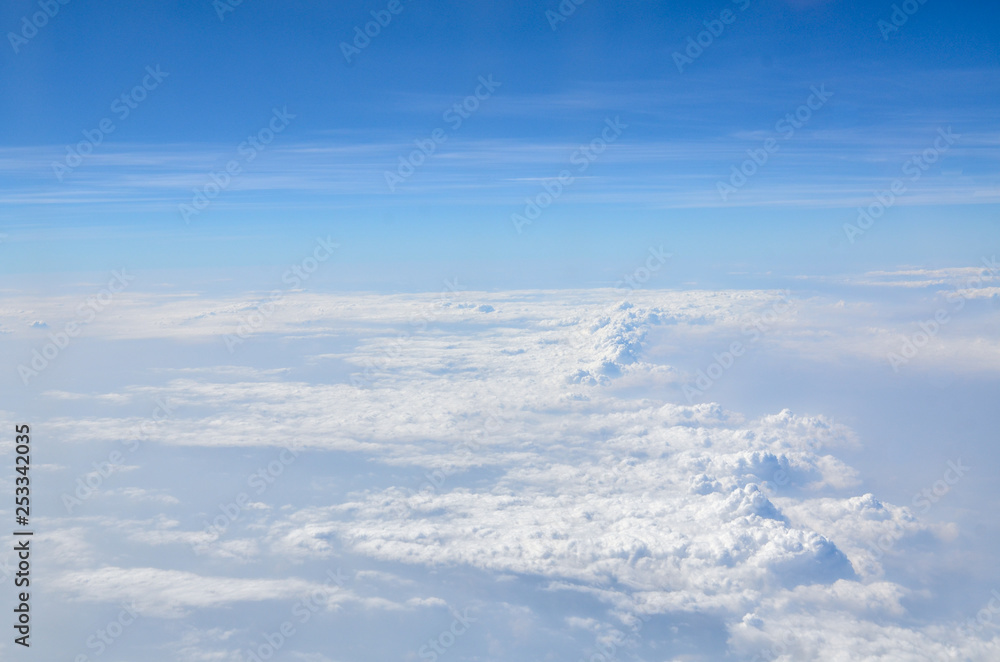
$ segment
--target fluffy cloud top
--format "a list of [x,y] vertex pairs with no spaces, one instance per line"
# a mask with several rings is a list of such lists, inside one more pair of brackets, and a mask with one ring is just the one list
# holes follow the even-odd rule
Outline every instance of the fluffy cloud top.
[[[51,403],[86,403],[92,415],[51,417],[43,426],[77,451],[133,441],[177,457],[198,449],[237,456],[258,454],[263,487],[225,527],[202,527],[221,511],[193,490],[164,481],[154,487],[140,484],[142,471],[109,470],[93,504],[129,503],[172,511],[171,517],[132,518],[113,515],[56,520],[50,539],[78,549],[79,568],[65,567],[53,589],[73,602],[133,601],[149,616],[176,619],[207,609],[289,600],[315,589],[314,583],[268,569],[271,563],[328,563],[346,555],[390,568],[468,568],[499,580],[512,577],[540,579],[548,589],[596,597],[607,609],[606,621],[567,612],[570,628],[602,632],[638,619],[694,614],[712,619],[727,632],[727,650],[737,658],[816,660],[993,659],[1000,645],[990,632],[961,631],[957,622],[916,616],[907,605],[919,590],[888,577],[885,562],[913,546],[946,545],[948,531],[859,489],[859,475],[840,456],[861,446],[853,431],[824,415],[801,415],[776,407],[770,415],[748,418],[709,402],[684,403],[663,396],[697,377],[658,358],[664,344],[721,349],[757,330],[768,349],[828,361],[844,356],[880,361],[867,342],[901,331],[888,318],[876,320],[868,306],[808,297],[778,308],[788,294],[773,292],[638,292],[624,302],[605,291],[411,296],[291,294],[230,353],[223,340],[261,308],[254,301],[192,300],[136,294],[122,300],[114,323],[98,319],[86,332],[95,338],[214,348],[216,361],[156,373],[155,383],[126,383],[113,392],[52,389],[45,393]],[[418,588],[378,565],[357,575],[377,581],[374,595],[337,594],[361,609],[429,609],[446,603],[434,593],[398,595]],[[373,482],[332,496],[316,467],[297,458],[347,453],[372,467]],[[101,563],[97,531],[115,532],[140,556],[163,548],[207,551],[178,563]],[[57,320],[62,302],[5,303],[25,320],[22,340],[32,339],[29,319]],[[242,358],[283,346],[310,347],[299,364],[278,368]],[[154,422],[134,409],[141,402],[162,402],[169,412]],[[639,639],[669,647],[673,634],[646,630]],[[999,355],[995,341],[982,336],[980,363]],[[121,466],[142,465],[145,450],[126,454]],[[225,576],[218,563],[237,562],[243,576]],[[864,316],[871,324],[860,331],[850,323]],[[955,327],[976,335],[976,325]]]

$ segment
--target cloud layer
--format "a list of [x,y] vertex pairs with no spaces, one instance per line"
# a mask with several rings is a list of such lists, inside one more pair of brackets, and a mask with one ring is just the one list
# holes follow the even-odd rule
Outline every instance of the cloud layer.
[[[656,648],[708,660],[707,642],[687,649],[676,630],[633,626],[662,619],[709,618],[734,658],[829,660],[991,659],[1000,646],[992,628],[970,633],[959,621],[927,607],[927,592],[895,572],[911,552],[946,554],[956,530],[861,490],[861,475],[842,458],[864,447],[853,430],[823,414],[794,413],[777,405],[771,414],[749,418],[711,402],[711,390],[697,403],[681,399],[682,387],[700,376],[663,359],[679,345],[719,362],[717,381],[728,369],[717,356],[739,339],[751,351],[791,354],[796,361],[883,360],[871,345],[902,331],[907,323],[874,314],[869,304],[798,296],[773,291],[641,292],[571,291],[388,296],[292,293],[231,353],[222,339],[261,307],[254,296],[237,300],[123,294],[112,318],[96,318],[76,343],[149,343],[166,351],[211,349],[189,368],[147,369],[145,383],[129,377],[115,389],[57,389],[38,385],[50,409],[84,406],[82,415],[50,416],[39,425],[68,450],[66,460],[45,468],[50,484],[79,501],[63,516],[49,518],[43,539],[57,572],[48,595],[73,604],[134,604],[151,621],[187,621],[201,614],[224,632],[235,625],[220,612],[293,602],[325,585],[317,569],[353,563],[356,584],[323,602],[322,613],[419,613],[462,606],[435,580],[414,581],[414,575],[478,572],[478,603],[498,619],[528,618],[540,638],[541,619],[554,616],[537,602],[551,592],[595,601],[596,612],[565,607],[556,614],[567,632],[591,631],[579,655],[623,629],[634,632],[616,645],[643,660]],[[60,329],[71,302],[6,299],[10,334],[23,348],[45,335],[35,319]],[[933,364],[935,352],[962,353],[961,344],[978,334],[985,309],[960,320],[921,359]],[[234,659],[255,635],[247,630],[224,642],[205,630],[191,636],[223,659]],[[997,344],[983,335],[968,357],[981,372],[999,366]],[[536,586],[534,595],[490,605],[491,583]],[[280,368],[263,364],[260,357],[294,347],[297,359]],[[934,281],[968,274],[898,274]],[[147,402],[166,407],[155,419]],[[927,289],[925,306],[941,296]]]

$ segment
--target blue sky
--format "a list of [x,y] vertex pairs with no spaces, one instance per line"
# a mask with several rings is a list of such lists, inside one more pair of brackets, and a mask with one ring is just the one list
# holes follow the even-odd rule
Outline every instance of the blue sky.
[[[988,3],[926,3],[885,39],[878,22],[892,20],[892,4],[788,1],[619,4],[587,0],[553,30],[545,12],[558,11],[558,3],[406,4],[348,64],[341,49],[386,3],[243,3],[222,14],[209,2],[137,3],[115,8],[69,2],[27,42],[2,48],[0,221],[7,232],[4,272],[91,271],[129,264],[163,269],[279,265],[296,256],[320,231],[340,238],[354,276],[329,285],[358,289],[434,288],[440,267],[478,273],[478,287],[573,287],[602,282],[601,266],[626,265],[649,245],[669,244],[678,255],[679,283],[728,272],[828,273],[909,264],[938,267],[970,262],[968,247],[997,231],[996,104],[998,92],[996,8]],[[898,176],[905,161],[929,148],[943,126],[960,136],[859,243],[845,242],[843,226]],[[510,218],[567,166],[578,148],[596,138],[609,117],[627,127],[521,235]],[[241,171],[209,207],[185,224],[178,208],[235,158]],[[723,201],[716,187],[770,137],[779,148],[745,185]],[[447,138],[392,192],[385,175],[439,128]],[[115,126],[79,165],[58,180],[51,166],[106,120]],[[730,23],[680,73],[673,57],[725,10],[733,11]],[[250,162],[238,146],[267,125],[276,107],[295,116]],[[779,121],[807,101],[814,85],[831,94],[791,136],[775,129]],[[445,112],[477,91],[480,76],[499,83],[456,128]],[[123,118],[120,96],[147,78],[146,66],[167,73]],[[5,31],[21,32],[22,18],[40,10],[32,2],[12,2],[0,14]]]

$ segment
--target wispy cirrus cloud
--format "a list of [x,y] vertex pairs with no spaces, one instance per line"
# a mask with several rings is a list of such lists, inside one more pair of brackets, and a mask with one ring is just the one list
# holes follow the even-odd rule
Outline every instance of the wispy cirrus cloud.
[[[617,203],[636,209],[751,207],[847,208],[870,204],[872,192],[887,188],[907,159],[934,137],[934,129],[915,130],[906,137],[870,135],[848,130],[805,131],[777,153],[750,184],[724,202],[715,189],[771,129],[757,132],[704,139],[630,141],[627,136],[601,154],[595,166],[579,176],[584,185],[576,185],[559,204]],[[238,209],[393,207],[419,201],[446,206],[473,204],[504,208],[517,207],[532,190],[530,182],[551,178],[565,168],[574,173],[573,152],[587,141],[528,141],[455,138],[442,146],[417,175],[391,195],[385,186],[385,172],[395,170],[399,156],[415,149],[412,139],[360,144],[298,143],[273,147],[248,166],[213,203],[213,208]],[[231,147],[122,145],[105,149],[60,184],[52,177],[50,161],[59,154],[55,148],[0,149],[0,167],[11,174],[0,187],[0,200],[8,210],[56,206],[71,215],[89,215],[104,210],[138,209],[173,213],[181,203],[190,203],[193,188],[204,186],[212,172],[222,172]],[[1000,172],[986,163],[989,151],[997,147],[997,138],[989,134],[964,135],[945,157],[946,164],[924,173],[897,205],[944,205],[991,204],[1000,200]]]

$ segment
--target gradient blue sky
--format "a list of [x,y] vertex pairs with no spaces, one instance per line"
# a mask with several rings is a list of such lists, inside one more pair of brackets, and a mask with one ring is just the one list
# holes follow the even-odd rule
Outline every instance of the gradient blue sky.
[[[935,267],[975,264],[998,232],[998,31],[996,3],[929,1],[885,40],[877,22],[891,18],[893,3],[755,0],[742,12],[740,2],[626,3],[588,0],[553,31],[545,15],[558,2],[403,3],[403,11],[348,65],[339,47],[386,2],[244,2],[220,19],[211,1],[136,2],[121,6],[69,2],[18,51],[3,40],[0,85],[0,223],[6,235],[0,269],[9,274],[137,268],[159,269],[256,268],[297,262],[319,233],[341,241],[344,270],[324,285],[357,289],[434,289],[445,276],[464,273],[471,288],[610,285],[651,246],[664,245],[676,255],[671,285],[727,285],[727,273],[825,274],[907,265]],[[842,228],[898,176],[905,161],[932,145],[941,126],[962,136],[864,237],[850,245]],[[552,177],[615,116],[628,128],[523,235],[515,232],[510,219]],[[297,116],[203,213],[186,225],[177,210],[267,122],[276,106]],[[834,94],[737,194],[721,201],[715,185],[775,132],[775,123],[806,101],[814,84]],[[411,177],[390,193],[383,174],[440,126],[450,137]],[[116,129],[61,183],[50,165],[105,118],[112,118]],[[680,74],[671,56],[728,7],[737,18]],[[170,75],[122,121],[111,110],[111,103],[157,65]],[[491,76],[502,85],[455,131],[442,114],[475,90],[480,76]],[[3,33],[20,31],[23,17],[39,10],[35,2],[18,0],[0,9]]]

